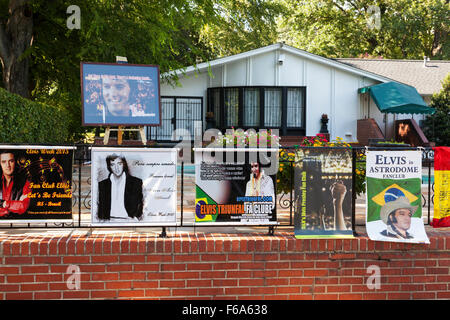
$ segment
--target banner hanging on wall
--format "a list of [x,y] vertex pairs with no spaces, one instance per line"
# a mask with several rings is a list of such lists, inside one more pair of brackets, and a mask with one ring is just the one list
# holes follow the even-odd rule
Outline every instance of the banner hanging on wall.
[[277,224],[276,207],[276,173],[278,169],[278,149],[246,149],[207,148],[203,149],[195,149],[195,168],[196,194],[195,223],[228,224],[251,224],[266,225]]
[[97,226],[103,225],[124,226],[176,225],[177,193],[177,155],[178,149],[174,148],[167,149],[159,148],[111,148],[93,147],[92,152],[92,162],[91,173],[92,181],[91,190],[92,194],[91,219],[92,225]]
[[434,227],[450,227],[450,147],[433,147],[434,153],[434,210],[433,219],[431,225]]
[[419,243],[430,243],[425,231],[422,218],[421,193],[422,163],[422,151],[368,151],[366,153],[367,204],[366,219],[366,227],[369,238],[373,240]]
[[346,148],[301,148],[296,151],[294,174],[294,188],[295,200],[294,231],[296,238],[353,238],[353,231],[352,216],[353,212],[352,189],[352,151]]
[[0,192],[0,222],[49,222],[54,221],[63,222],[67,220],[72,221],[72,175],[73,147],[47,146],[36,146],[2,145],[0,149],[1,181]]

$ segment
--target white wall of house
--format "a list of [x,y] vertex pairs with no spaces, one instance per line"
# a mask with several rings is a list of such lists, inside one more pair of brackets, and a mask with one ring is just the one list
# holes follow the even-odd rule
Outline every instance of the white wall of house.
[[[207,108],[207,88],[211,87],[250,86],[306,86],[306,135],[315,135],[320,131],[322,114],[327,114],[329,118],[328,128],[332,139],[338,136],[350,142],[357,141],[356,131],[358,119],[363,118],[368,114],[376,119],[382,128],[382,116],[376,107],[371,106],[369,111],[363,99],[358,92],[359,88],[380,82],[338,67],[311,58],[306,55],[302,56],[288,51],[278,49],[247,56],[237,60],[214,66],[210,68],[212,76],[210,77],[206,69],[201,70],[199,74],[190,73],[186,76],[181,76],[180,81],[181,87],[174,88],[161,81],[161,96],[202,96],[204,100],[204,113]],[[285,56],[282,65],[278,62],[281,53]]]

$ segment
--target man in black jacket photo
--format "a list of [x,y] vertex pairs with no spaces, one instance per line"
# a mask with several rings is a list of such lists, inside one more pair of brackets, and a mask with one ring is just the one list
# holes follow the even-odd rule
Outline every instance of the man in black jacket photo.
[[106,162],[109,173],[108,178],[99,182],[98,187],[99,191],[98,195],[97,212],[97,216],[99,220],[121,222],[119,221],[141,220],[143,212],[143,192],[142,194],[143,185],[142,180],[129,174],[128,166],[125,158],[114,154],[106,157]]

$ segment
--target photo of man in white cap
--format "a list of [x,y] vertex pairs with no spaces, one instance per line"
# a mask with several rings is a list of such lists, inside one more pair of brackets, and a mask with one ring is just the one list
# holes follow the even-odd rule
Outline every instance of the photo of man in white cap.
[[399,189],[394,189],[400,192],[397,192],[397,195],[391,193],[391,197],[385,197],[387,201],[380,211],[380,217],[382,221],[386,224],[387,228],[381,232],[381,235],[392,238],[403,239],[412,239],[415,237],[408,232],[411,226],[411,219],[413,215],[417,210],[418,206],[412,206],[407,198]]

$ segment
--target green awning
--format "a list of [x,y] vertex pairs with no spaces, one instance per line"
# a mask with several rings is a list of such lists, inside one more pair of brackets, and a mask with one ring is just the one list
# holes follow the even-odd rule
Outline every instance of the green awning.
[[392,113],[399,114],[403,113],[408,114],[433,114],[436,110],[433,108],[428,106],[414,87],[395,82],[388,82],[359,89],[360,94],[361,93],[369,91],[372,98],[382,113]]

